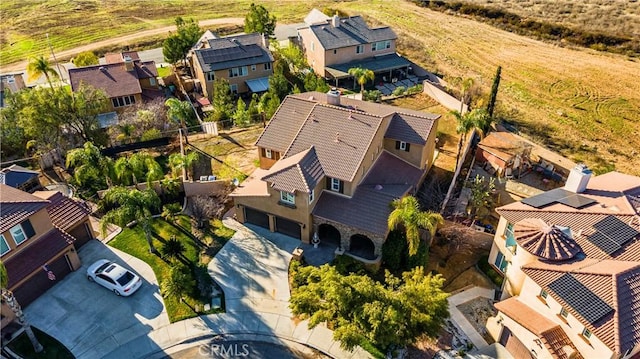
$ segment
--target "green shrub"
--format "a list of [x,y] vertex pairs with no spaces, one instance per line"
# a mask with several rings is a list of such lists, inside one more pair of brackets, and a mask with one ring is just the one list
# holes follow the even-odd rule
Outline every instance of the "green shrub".
[[144,132],[141,137],[141,141],[146,141],[155,139],[163,137],[160,131],[160,130],[156,128],[152,128]]
[[366,272],[365,267],[363,263],[349,256],[344,255],[340,255],[335,258],[332,263],[336,268],[336,269],[340,274],[347,275],[352,273],[359,274],[365,274]]
[[403,270],[405,271],[409,271],[414,268],[420,266],[426,267],[428,262],[429,256],[429,249],[425,241],[421,240],[416,254],[407,258],[406,263]]
[[392,93],[395,96],[400,96],[404,94],[405,94],[406,90],[407,89],[403,86],[397,86]]
[[378,90],[373,90],[369,91],[365,90],[363,94],[363,100],[365,101],[376,102],[380,102],[382,97],[382,93]]
[[407,252],[407,247],[406,240],[402,232],[397,230],[390,231],[385,242],[382,248],[382,262],[390,271],[401,271],[403,260],[406,256]]
[[496,286],[501,287],[504,279],[503,276],[498,273],[488,262],[488,254],[480,258],[477,264],[478,268],[486,275],[487,275]]

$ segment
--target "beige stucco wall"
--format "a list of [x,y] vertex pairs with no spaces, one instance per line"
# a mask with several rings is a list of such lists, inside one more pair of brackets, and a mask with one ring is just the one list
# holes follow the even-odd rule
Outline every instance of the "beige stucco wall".
[[358,54],[356,52],[356,46],[352,46],[335,49],[335,54],[333,49],[324,51],[325,60],[324,58],[325,67],[326,66],[345,63],[357,60],[360,60],[377,56],[392,54],[396,52],[395,40],[390,40],[392,46],[388,49],[384,49],[375,51],[372,51],[372,44],[364,44],[364,53]]
[[[248,80],[271,76],[273,73],[273,66],[267,70],[264,69],[264,63],[256,64],[256,69],[252,70],[252,65],[247,65],[247,76],[241,76],[230,78],[229,75],[229,69],[225,69],[214,71],[215,79],[223,78],[227,80],[231,86],[233,84],[237,85],[239,94],[249,92],[249,89],[245,82]],[[203,90],[203,94],[212,100],[213,90],[213,81],[207,81],[206,76],[203,72],[197,59],[194,62],[194,71],[196,76],[202,85]]]
[[325,72],[324,70],[325,64],[325,60],[324,56],[325,52],[324,48],[323,48],[315,35],[309,28],[304,28],[297,31],[301,40],[301,45],[304,52],[306,56],[308,64],[312,67],[316,74],[321,76],[325,76]]
[[423,157],[425,156],[425,146],[417,144],[411,143],[410,142],[409,151],[405,151],[401,150],[395,148],[397,140],[393,139],[385,138],[384,142],[384,146],[386,150],[400,158],[410,163],[419,168],[424,169]]
[[265,169],[267,170],[271,168],[275,162],[280,159],[281,155],[278,151],[276,151],[272,150],[272,158],[268,158],[264,156],[263,157],[263,152],[262,152],[264,148],[258,146],[257,151],[258,151],[259,165],[261,169]]
[[155,78],[155,85],[152,85],[149,78],[145,78],[147,79],[143,79],[139,80],[140,84],[140,86],[144,89],[157,89],[159,88],[157,78]]
[[5,238],[10,250],[2,256],[2,260],[7,260],[15,255],[24,247],[25,247],[31,242],[41,237],[42,235],[47,233],[53,226],[46,208],[43,208],[28,218],[29,219],[35,232],[34,236],[26,240],[19,245],[16,244],[9,230],[1,234],[5,237]]

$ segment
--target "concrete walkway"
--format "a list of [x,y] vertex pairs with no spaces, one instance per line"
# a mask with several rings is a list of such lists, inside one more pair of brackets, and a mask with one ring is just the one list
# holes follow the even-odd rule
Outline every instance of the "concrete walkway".
[[449,305],[450,319],[458,329],[465,334],[474,345],[476,350],[480,350],[489,344],[483,339],[482,335],[478,333],[474,327],[457,307],[457,306],[479,297],[492,298],[494,297],[494,290],[480,287],[473,287],[454,294],[448,298]]
[[278,234],[269,234],[269,240],[228,217],[224,222],[227,227],[234,229],[236,233],[209,264],[209,272],[225,292],[226,313],[206,315],[170,324],[122,345],[104,358],[161,358],[183,349],[189,344],[193,346],[203,345],[205,339],[222,336],[229,340],[235,340],[267,342],[285,345],[287,341],[303,344],[321,351],[335,358],[371,358],[370,354],[360,348],[350,352],[341,349],[338,342],[333,340],[333,332],[322,324],[309,331],[307,321],[298,322],[293,319],[289,307],[288,268],[292,252],[301,242],[290,237]]

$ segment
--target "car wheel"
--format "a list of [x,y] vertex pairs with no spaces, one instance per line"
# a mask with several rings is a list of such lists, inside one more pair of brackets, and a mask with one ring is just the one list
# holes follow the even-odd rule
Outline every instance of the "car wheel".
[[113,290],[116,295],[119,296],[121,295],[119,291],[116,289]]
[[90,276],[87,276],[87,278],[90,282],[94,282],[94,278]]

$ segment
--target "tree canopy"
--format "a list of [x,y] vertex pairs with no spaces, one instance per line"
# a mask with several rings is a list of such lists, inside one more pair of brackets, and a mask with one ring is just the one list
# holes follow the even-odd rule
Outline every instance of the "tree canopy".
[[181,17],[177,17],[175,21],[177,29],[175,33],[171,33],[163,43],[163,55],[167,61],[173,64],[177,63],[180,60],[184,60],[186,64],[186,57],[189,50],[192,47],[196,44],[203,32],[196,21],[192,18],[186,19],[186,20]]
[[298,269],[294,276],[294,285],[298,285],[290,299],[290,307],[293,313],[303,319],[309,319],[309,327],[313,328],[319,324],[326,322],[334,328],[334,339],[339,341],[344,349],[352,349],[365,340],[369,341],[380,348],[388,349],[393,346],[404,346],[413,342],[422,335],[436,337],[445,320],[449,316],[447,299],[448,294],[441,290],[444,280],[440,275],[425,275],[422,266],[403,274],[401,280],[393,276],[387,270],[384,283],[377,282],[368,276],[356,274],[341,275],[334,266],[324,265],[320,268],[309,266]]
[[259,33],[267,36],[271,38],[273,37],[276,25],[276,20],[275,16],[271,15],[267,9],[263,6],[252,3],[244,21],[244,33]]
[[420,206],[416,198],[412,196],[406,196],[395,200],[392,203],[393,210],[388,217],[388,226],[391,231],[400,226],[404,229],[408,243],[409,255],[411,256],[416,254],[421,240],[420,231],[421,228],[429,231],[433,238],[438,225],[444,222],[442,217],[439,213],[421,211]]
[[360,67],[355,67],[348,69],[348,73],[355,78],[355,79],[361,87],[361,93],[365,92],[364,91],[364,85],[369,81],[373,81],[375,77],[374,71]]
[[99,64],[99,60],[97,56],[91,51],[86,51],[80,53],[72,59],[72,63],[77,67],[81,67],[93,65],[97,65]]
[[40,56],[30,60],[27,66],[27,70],[28,80],[31,81],[35,80],[41,76],[44,75],[50,87],[53,88],[51,78],[58,78],[59,75],[54,69],[48,60],[42,56]]
[[214,108],[213,115],[213,120],[222,122],[226,121],[230,119],[233,113],[233,107],[232,96],[230,86],[228,81],[224,78],[214,79],[213,85],[213,89],[212,104]]

